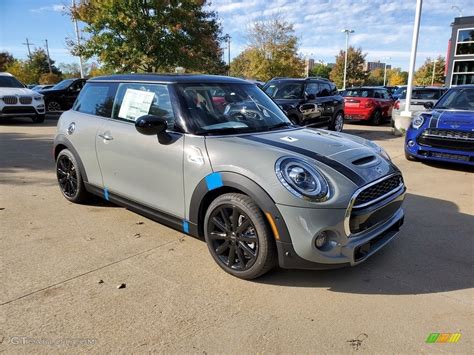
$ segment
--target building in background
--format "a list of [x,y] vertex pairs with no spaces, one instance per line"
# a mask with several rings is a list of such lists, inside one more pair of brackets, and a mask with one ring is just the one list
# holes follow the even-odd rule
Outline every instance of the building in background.
[[305,60],[305,71],[307,74],[308,77],[309,75],[309,74],[314,67],[315,63],[315,60],[311,58],[309,58]]
[[452,34],[448,46],[446,62],[446,86],[469,84],[474,84],[474,16],[469,16],[465,17],[457,17],[452,24]]
[[[378,61],[376,62],[365,62],[363,66],[363,70],[369,72],[379,68],[383,70],[384,70],[385,66],[385,63]],[[391,65],[388,65],[388,63],[386,68],[387,70],[391,69]]]

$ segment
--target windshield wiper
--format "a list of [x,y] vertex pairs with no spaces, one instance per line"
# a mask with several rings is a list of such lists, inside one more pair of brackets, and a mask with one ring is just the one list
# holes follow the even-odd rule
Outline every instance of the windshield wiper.
[[268,130],[274,130],[285,127],[289,127],[294,126],[290,123],[286,122],[281,122],[277,124],[268,128]]
[[[230,127],[226,128],[219,128],[204,130],[206,129],[199,130],[194,133],[199,134],[205,135],[217,133],[220,134],[242,133],[244,133],[247,128],[235,128]],[[243,132],[240,130],[244,130],[244,132]]]

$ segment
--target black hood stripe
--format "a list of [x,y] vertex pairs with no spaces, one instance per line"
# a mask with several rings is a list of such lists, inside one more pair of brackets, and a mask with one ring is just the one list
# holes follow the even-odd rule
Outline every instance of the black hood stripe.
[[342,174],[353,182],[358,186],[363,186],[366,182],[362,177],[352,170],[345,165],[327,157],[306,149],[295,146],[281,142],[274,141],[267,139],[255,136],[247,135],[249,136],[241,136],[241,138],[269,145],[280,148],[300,154],[308,157],[318,161],[334,169]]

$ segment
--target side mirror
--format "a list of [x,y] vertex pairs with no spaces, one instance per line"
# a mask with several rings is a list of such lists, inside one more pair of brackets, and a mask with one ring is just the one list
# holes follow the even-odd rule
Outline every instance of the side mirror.
[[424,102],[424,107],[429,110],[431,110],[434,106],[435,105],[431,102],[426,102],[425,104]]
[[307,100],[315,100],[316,96],[313,94],[307,94],[306,96]]
[[167,121],[164,119],[157,116],[151,115],[145,115],[138,118],[135,122],[135,127],[138,132],[145,135],[157,135],[166,131],[167,127]]

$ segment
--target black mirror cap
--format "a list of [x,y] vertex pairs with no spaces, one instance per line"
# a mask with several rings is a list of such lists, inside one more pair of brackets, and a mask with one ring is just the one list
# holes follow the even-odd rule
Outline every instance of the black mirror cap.
[[157,135],[166,131],[167,127],[167,121],[160,117],[152,115],[145,115],[138,118],[135,122],[135,126],[137,131],[142,134],[147,135]]
[[432,102],[426,102],[425,104],[424,102],[424,107],[427,109],[432,109],[434,105]]

